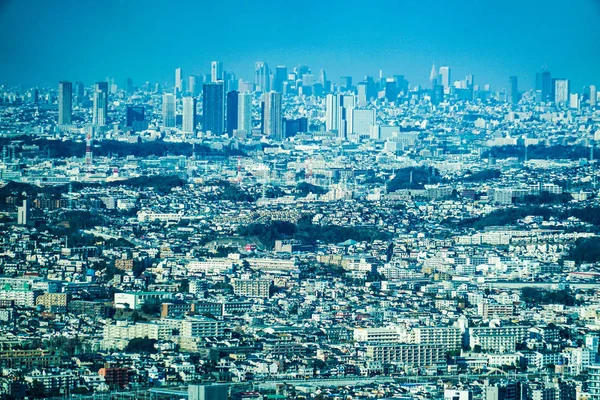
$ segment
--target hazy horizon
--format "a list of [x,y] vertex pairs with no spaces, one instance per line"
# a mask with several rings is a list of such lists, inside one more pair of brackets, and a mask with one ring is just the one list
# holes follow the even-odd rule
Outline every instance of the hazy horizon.
[[385,0],[370,2],[368,8],[356,0],[343,1],[311,2],[297,6],[264,0],[249,2],[238,1],[206,2],[182,1],[180,8],[160,1],[80,1],[2,0],[0,8],[0,26],[6,38],[0,42],[0,85],[49,86],[61,80],[83,81],[87,86],[110,75],[120,87],[126,78],[132,78],[136,87],[146,81],[173,84],[175,68],[182,67],[184,76],[208,74],[211,60],[223,61],[225,71],[235,71],[236,77],[252,81],[254,61],[266,61],[271,68],[284,64],[290,69],[300,64],[308,65],[316,76],[322,67],[335,84],[341,75],[351,75],[356,83],[364,75],[378,76],[381,68],[384,77],[399,74],[405,75],[411,84],[427,85],[432,63],[451,66],[453,82],[474,73],[476,85],[491,84],[493,89],[506,88],[509,76],[518,75],[520,90],[533,88],[535,73],[545,64],[554,76],[570,79],[572,91],[579,92],[583,86],[600,83],[597,72],[600,59],[600,8],[594,0],[574,0],[565,9],[564,2],[535,0],[522,2],[508,0],[498,4],[475,0],[450,3],[438,0],[397,2]]

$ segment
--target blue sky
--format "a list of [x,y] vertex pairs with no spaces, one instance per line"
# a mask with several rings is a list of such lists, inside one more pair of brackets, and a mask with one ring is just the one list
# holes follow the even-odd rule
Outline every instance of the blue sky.
[[251,79],[254,61],[265,60],[270,66],[308,64],[316,74],[322,67],[336,83],[340,75],[352,75],[356,81],[364,75],[378,76],[381,68],[385,76],[403,73],[412,84],[426,84],[432,64],[451,66],[453,81],[473,72],[477,84],[491,83],[493,88],[507,87],[509,75],[517,75],[522,89],[532,88],[536,71],[546,63],[554,76],[571,79],[574,92],[589,84],[600,85],[600,0],[501,0],[374,0],[370,1],[344,0],[289,2],[270,0],[181,0],[175,1],[139,0],[0,0],[0,83],[11,85],[53,85],[60,80],[82,81],[88,85],[112,75],[120,85],[130,76],[136,85],[148,81],[172,84],[175,67],[182,66],[185,75],[208,73],[210,60],[223,60],[225,70],[233,70],[239,77]]

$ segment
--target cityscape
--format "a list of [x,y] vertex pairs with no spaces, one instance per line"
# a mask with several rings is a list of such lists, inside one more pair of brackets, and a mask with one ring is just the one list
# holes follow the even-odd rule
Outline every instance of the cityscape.
[[257,60],[241,72],[217,58],[187,70],[174,59],[166,81],[106,69],[107,76],[88,81],[62,74],[50,85],[11,82],[8,66],[0,71],[0,399],[307,400],[395,399],[413,400],[600,400],[600,147],[600,97],[593,76],[556,70],[542,59],[527,77],[507,74],[499,85],[493,77],[455,72],[479,67],[435,62],[418,74],[378,67],[378,60],[366,58],[375,74],[328,73],[327,65],[302,61],[287,65],[273,57]]

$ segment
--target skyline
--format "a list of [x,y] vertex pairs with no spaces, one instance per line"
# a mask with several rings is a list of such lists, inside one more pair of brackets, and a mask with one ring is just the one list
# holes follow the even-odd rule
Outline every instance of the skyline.
[[[554,76],[570,79],[574,91],[580,91],[583,86],[600,83],[596,72],[600,46],[599,8],[597,2],[590,0],[575,1],[567,11],[558,7],[559,1],[530,1],[525,4],[510,0],[500,6],[469,0],[461,4],[442,7],[439,1],[430,1],[420,4],[410,0],[400,5],[390,1],[377,1],[367,12],[355,1],[346,2],[332,1],[319,6],[320,13],[311,12],[311,7],[270,7],[271,2],[263,0],[250,5],[231,0],[220,10],[216,4],[184,3],[176,15],[156,1],[144,7],[137,1],[121,4],[115,1],[85,4],[69,1],[53,4],[36,0],[28,1],[29,7],[23,7],[24,2],[8,1],[0,8],[0,26],[14,38],[0,43],[0,54],[5,61],[0,68],[0,83],[10,86],[53,86],[60,80],[83,81],[87,86],[108,76],[114,77],[119,86],[129,77],[139,86],[145,81],[173,84],[173,70],[180,66],[185,76],[209,74],[211,61],[222,61],[224,70],[236,72],[236,77],[251,81],[255,61],[264,61],[273,69],[278,65],[293,67],[300,64],[309,65],[315,74],[323,67],[333,82],[338,82],[340,76],[349,75],[356,81],[365,75],[378,76],[381,68],[384,77],[403,73],[412,84],[427,85],[431,64],[451,66],[454,81],[472,73],[479,85],[490,83],[494,89],[507,88],[509,76],[518,76],[520,86],[524,91],[533,87],[536,73],[545,64]],[[58,15],[70,22],[60,25],[52,24]],[[469,31],[462,22],[469,22]],[[394,15],[386,20],[382,15]]]

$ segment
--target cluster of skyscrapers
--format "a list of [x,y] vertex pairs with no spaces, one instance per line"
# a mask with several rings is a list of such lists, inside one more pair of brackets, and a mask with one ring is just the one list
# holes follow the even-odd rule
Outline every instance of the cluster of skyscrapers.
[[[194,134],[200,125],[202,131],[218,135],[242,133],[251,134],[253,129],[253,100],[259,101],[254,95],[260,95],[260,121],[261,133],[273,140],[281,140],[285,137],[288,124],[292,131],[307,131],[309,121],[287,120],[283,118],[283,97],[288,95],[325,97],[325,129],[341,138],[372,136],[377,116],[372,101],[379,99],[390,102],[407,101],[416,98],[427,98],[432,105],[437,105],[448,99],[463,100],[488,100],[491,92],[489,85],[477,86],[473,75],[468,75],[462,80],[453,81],[450,66],[433,67],[430,74],[431,88],[411,87],[403,75],[395,75],[385,79],[380,71],[379,81],[368,75],[354,86],[350,76],[342,76],[338,85],[333,84],[322,69],[315,76],[308,66],[301,65],[290,70],[285,66],[278,66],[273,70],[264,62],[255,62],[254,82],[235,79],[235,74],[224,70],[222,62],[213,61],[210,66],[210,73],[204,76],[190,75],[185,79],[181,67],[175,70],[174,90],[162,94],[162,129],[179,129],[186,134]],[[597,104],[596,86],[585,87],[582,94],[572,93],[569,79],[554,78],[545,67],[537,74],[533,95],[537,103],[552,103],[558,107],[578,108],[585,102],[593,107]],[[67,126],[71,124],[73,103],[81,104],[84,94],[83,84],[78,82],[74,86],[69,82],[61,81],[58,90],[58,126]],[[92,100],[92,124],[96,127],[107,126],[108,93],[116,93],[116,85],[108,81],[94,84]],[[126,111],[127,125],[135,131],[147,128],[143,106],[129,106]],[[522,97],[516,76],[511,76],[502,99],[512,104],[518,104]],[[132,79],[127,79],[125,91],[131,95],[134,91]],[[156,84],[155,92],[160,92],[160,85]]]

